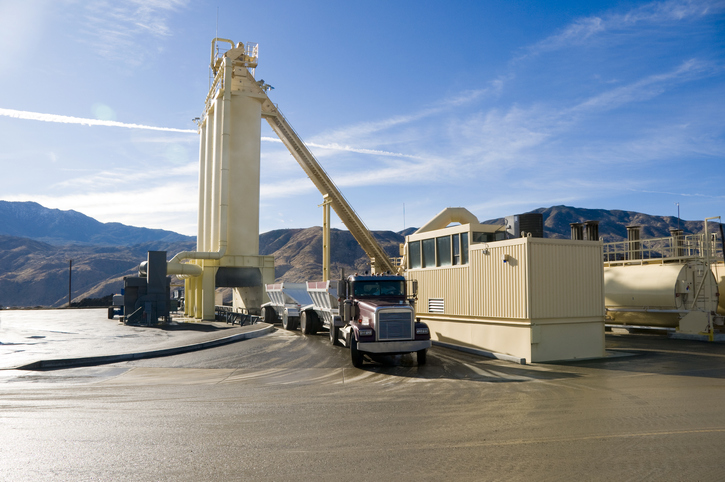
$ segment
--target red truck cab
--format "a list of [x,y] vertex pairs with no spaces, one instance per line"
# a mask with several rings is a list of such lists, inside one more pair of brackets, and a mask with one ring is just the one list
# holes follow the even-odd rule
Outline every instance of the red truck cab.
[[427,351],[431,344],[429,327],[415,318],[414,299],[415,293],[409,298],[406,288],[407,284],[404,277],[395,275],[367,276],[353,275],[339,282],[338,289],[342,327],[331,328],[340,332],[333,334],[350,347],[352,362],[355,367],[362,366],[365,353],[390,355],[416,352],[419,366],[425,364]]

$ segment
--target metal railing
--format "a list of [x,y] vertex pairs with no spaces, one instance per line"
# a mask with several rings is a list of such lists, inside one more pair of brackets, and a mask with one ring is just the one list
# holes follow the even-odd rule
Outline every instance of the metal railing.
[[235,311],[233,307],[222,305],[215,305],[215,321],[222,321],[233,325],[238,323],[240,326],[251,325],[257,323],[259,319],[259,317],[245,313]]
[[622,241],[603,244],[603,260],[605,265],[632,264],[650,264],[654,262],[660,262],[681,261],[691,259],[703,259],[708,258],[713,261],[723,258],[722,242],[713,234],[708,242],[704,234],[695,235],[671,236],[669,237]]

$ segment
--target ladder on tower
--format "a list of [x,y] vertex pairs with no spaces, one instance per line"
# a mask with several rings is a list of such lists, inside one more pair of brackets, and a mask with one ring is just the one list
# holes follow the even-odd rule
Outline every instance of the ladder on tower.
[[323,196],[328,196],[331,201],[331,206],[370,259],[373,272],[387,272],[396,273],[397,269],[379,244],[314,157],[275,105],[267,97],[262,106],[262,115],[285,145]]

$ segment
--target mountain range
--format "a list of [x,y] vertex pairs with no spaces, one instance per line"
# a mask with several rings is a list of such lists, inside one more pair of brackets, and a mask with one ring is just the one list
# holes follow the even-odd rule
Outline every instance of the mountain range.
[[[127,226],[119,223],[103,223],[77,212],[45,208],[37,203],[0,201],[0,306],[30,307],[35,306],[59,307],[68,303],[69,267],[71,274],[71,296],[74,302],[87,298],[98,298],[121,291],[124,276],[135,275],[138,264],[145,259],[148,250],[165,250],[170,257],[180,251],[195,249],[195,238],[168,231]],[[642,226],[642,238],[669,236],[669,228],[680,227],[687,234],[703,232],[703,221],[681,221],[674,217],[662,217],[627,211],[615,211],[556,206],[534,210],[543,215],[546,237],[570,238],[570,223],[592,220],[600,221],[599,234],[606,241],[626,240],[626,225]],[[260,234],[260,254],[275,256],[275,272],[277,281],[297,282],[321,279],[322,247],[322,227],[279,229]],[[348,231],[332,229],[331,234],[331,273],[338,277],[342,269],[347,273],[369,270],[369,259]],[[391,258],[399,256],[399,246],[416,228],[409,228],[402,232],[374,231],[373,234]],[[503,224],[503,218],[487,220],[483,224]]]
[[46,208],[35,202],[16,202],[0,201],[0,234],[31,239],[53,245],[69,245],[127,246],[151,242],[194,242],[195,238],[170,231],[135,227],[117,223],[102,223],[81,213],[71,210],[66,211]]

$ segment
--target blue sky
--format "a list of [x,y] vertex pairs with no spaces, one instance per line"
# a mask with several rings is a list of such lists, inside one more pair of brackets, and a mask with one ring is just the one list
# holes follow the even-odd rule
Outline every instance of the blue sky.
[[[676,215],[678,202],[684,220],[725,215],[725,1],[555,1],[268,1],[264,2],[161,0],[0,0],[0,164],[3,171],[0,200],[38,202],[50,208],[73,209],[100,220],[196,234],[198,140],[192,118],[200,116],[208,87],[210,44],[215,35],[238,42],[258,42],[260,55],[256,76],[275,87],[270,95],[371,230],[395,230],[422,225],[446,206],[464,206],[483,220],[561,204],[580,207],[629,210],[658,215]],[[260,231],[321,225],[321,196],[263,120]],[[112,120],[116,125],[91,125]]]

